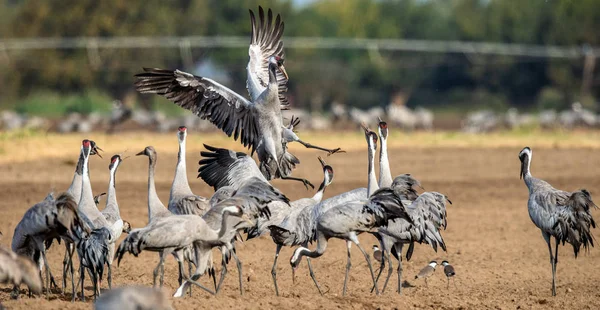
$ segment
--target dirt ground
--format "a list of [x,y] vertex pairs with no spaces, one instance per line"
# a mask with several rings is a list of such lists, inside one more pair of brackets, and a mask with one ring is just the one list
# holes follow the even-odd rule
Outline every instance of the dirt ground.
[[[435,252],[426,245],[417,245],[411,262],[404,262],[404,278],[407,282],[402,295],[395,294],[395,270],[387,291],[381,297],[370,293],[371,281],[366,262],[357,248],[353,247],[353,261],[347,297],[341,296],[346,257],[344,242],[332,239],[326,252],[321,258],[313,260],[316,276],[326,293],[321,297],[312,283],[305,262],[299,267],[295,286],[292,282],[289,259],[293,250],[286,248],[281,252],[278,269],[281,296],[276,298],[270,273],[275,247],[269,237],[241,244],[237,249],[243,266],[245,295],[240,297],[237,282],[238,276],[235,265],[231,264],[222,292],[214,298],[196,289],[193,296],[173,300],[174,308],[249,309],[389,309],[423,308],[446,309],[511,309],[528,308],[596,309],[600,307],[600,294],[596,285],[600,280],[600,249],[594,248],[575,259],[570,245],[560,248],[557,272],[557,297],[551,297],[551,270],[547,248],[539,231],[530,220],[527,211],[527,189],[518,176],[520,164],[517,157],[520,148],[470,148],[432,147],[413,150],[409,148],[392,148],[390,152],[393,174],[411,173],[421,181],[425,189],[447,194],[454,204],[448,207],[448,229],[443,233],[449,252]],[[14,228],[27,208],[44,198],[49,190],[62,191],[69,185],[77,156],[75,149],[72,157],[41,157],[34,161],[0,165],[0,229],[4,234],[0,242],[6,246],[10,245]],[[533,147],[532,173],[561,189],[572,190],[584,187],[600,196],[600,156],[592,148],[570,149]],[[133,156],[123,162],[117,176],[117,196],[123,218],[136,227],[145,226],[147,219],[147,159]],[[350,189],[366,186],[367,159],[365,151],[351,151],[325,158],[335,171],[335,180],[326,193],[326,198]],[[113,272],[113,286],[134,284],[151,285],[153,269],[158,260],[156,253],[143,253],[138,258],[128,255]],[[91,303],[69,303],[70,295],[52,294],[49,301],[43,298],[22,298],[17,301],[9,300],[10,287],[4,286],[0,291],[0,300],[7,309],[90,309]],[[176,146],[169,148],[158,148],[157,186],[159,195],[166,204],[176,160]],[[451,261],[457,272],[455,285],[447,289],[444,274],[438,269],[427,285],[413,276],[432,259]],[[95,157],[90,161],[94,193],[106,191],[110,153],[110,145],[102,145],[107,151],[104,159]],[[323,176],[314,151],[297,152],[302,163],[294,174],[318,184]],[[188,174],[192,188],[197,194],[209,196],[213,190],[195,178],[199,153],[189,151],[188,156]],[[295,182],[275,181],[275,185],[292,199],[314,195]],[[172,294],[177,286],[177,264],[170,257],[166,264],[165,289]],[[50,263],[59,283],[62,264],[63,246],[54,246],[49,252]],[[371,246],[377,242],[371,236],[361,235],[362,244],[371,254]],[[600,229],[592,231],[598,239]],[[209,278],[204,278],[203,283],[210,285]],[[600,218],[598,211],[594,211],[595,218]]]

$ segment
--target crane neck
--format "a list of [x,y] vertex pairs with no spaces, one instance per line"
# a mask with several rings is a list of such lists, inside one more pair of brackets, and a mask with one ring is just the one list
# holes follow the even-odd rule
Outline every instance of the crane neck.
[[229,221],[230,218],[234,217],[230,212],[226,211],[224,213],[223,211],[223,216],[220,229],[218,232],[218,238],[216,239],[221,239],[228,232],[230,232],[235,230],[233,226]]
[[167,210],[160,200],[157,194],[155,184],[154,176],[155,172],[156,158],[152,158],[155,154],[153,156],[149,156],[148,181],[148,213],[149,221],[158,214],[167,211]]
[[80,153],[76,168],[72,181],[72,182],[67,190],[67,193],[70,194],[74,201],[79,202],[80,198],[81,198],[82,184],[82,179],[84,159],[83,152],[80,152]]
[[273,85],[277,86],[278,83],[277,78],[277,69],[276,65],[270,62],[269,63],[268,67],[269,77],[269,82],[268,80],[269,86]]
[[521,176],[524,180],[525,184],[527,185],[529,189],[531,189],[532,181],[533,178],[531,174],[530,168],[531,162],[531,156],[529,155],[525,155],[525,158],[522,160],[521,165]]
[[374,146],[372,139],[373,138],[369,138],[368,157],[369,162],[368,163],[368,180],[367,197],[371,197],[369,196],[376,191],[379,187],[377,183],[377,181],[374,170],[374,154],[375,150],[373,146]]
[[324,178],[318,189],[318,190],[312,198],[312,200],[318,203],[319,202],[322,200],[325,190],[330,183],[329,176],[325,170],[324,174]]
[[390,187],[393,181],[388,157],[387,144],[387,137],[381,136],[380,141],[381,141],[379,157],[379,180],[378,184],[380,188],[385,187]]
[[91,184],[89,173],[89,156],[84,155],[84,160],[82,172],[82,188],[81,195],[78,206],[78,209],[82,212],[89,218],[94,218],[98,216],[102,216],[96,206],[93,198],[93,194]]
[[107,193],[106,209],[116,211],[116,213],[120,215],[116,197],[116,174],[118,166],[118,165],[115,164],[110,171],[110,175],[108,188]]
[[174,196],[183,195],[193,195],[190,187],[188,181],[186,167],[186,142],[185,138],[183,139],[179,139],[179,145],[178,160],[172,185],[170,195],[170,200],[174,200]]

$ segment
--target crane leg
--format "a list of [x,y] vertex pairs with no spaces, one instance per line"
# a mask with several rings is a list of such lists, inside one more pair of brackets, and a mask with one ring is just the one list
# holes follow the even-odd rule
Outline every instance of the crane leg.
[[112,288],[112,267],[110,262],[107,266],[107,272],[108,270],[107,278],[108,286],[110,291]]
[[556,269],[558,261],[558,252],[559,242],[560,242],[558,238],[555,238],[556,241],[555,246],[555,251],[553,267],[553,296],[556,296],[556,283],[555,279],[556,275]]
[[80,281],[79,281],[81,285],[81,301],[85,303],[84,287],[85,272],[83,264],[81,264],[81,259],[80,261]]
[[309,181],[305,179],[288,176],[281,176],[280,178],[283,180],[291,180],[298,181],[303,183],[307,190],[310,188],[308,188],[309,186],[313,189],[314,189],[314,185]]
[[397,271],[397,293],[401,295],[402,285],[401,281],[403,268],[402,265],[402,260],[401,253],[398,254],[400,254],[399,257]]
[[50,268],[49,264],[47,260],[45,250],[44,250],[40,252],[46,269],[46,281],[47,285],[46,290],[46,295],[48,298],[50,289],[51,286],[56,287],[58,287],[52,274]]
[[163,261],[163,257],[162,253],[159,253],[159,262],[153,272],[153,287],[156,287],[156,280],[160,271],[160,267],[161,267]]
[[356,240],[354,241],[359,249],[363,254],[367,262],[369,268],[373,283],[375,286],[375,291],[376,295],[379,295],[380,294],[375,281],[375,276],[373,270],[373,269],[370,258],[368,254],[360,245],[357,239],[357,238],[355,238]]
[[277,262],[280,251],[282,247],[280,244],[276,245],[276,251],[273,264],[271,271],[272,278],[274,283],[275,293],[276,291],[276,296],[279,296],[279,292],[277,282]]
[[349,274],[349,272],[351,268],[351,241],[346,241],[347,245],[347,262],[345,276],[343,288],[343,296],[347,295],[346,294],[347,286],[347,282]]
[[216,292],[214,292],[210,290],[194,280],[193,280],[189,278],[186,281],[191,284],[197,286],[203,290],[207,292],[212,295],[216,295]]
[[[376,284],[372,287],[370,292],[373,293],[374,290],[383,271],[383,270],[385,267],[386,256],[384,255],[383,254],[382,258],[378,274],[375,281]],[[383,249],[384,252],[387,250]]]
[[217,295],[220,290],[221,286],[226,274],[227,274],[227,264],[225,260],[225,258],[223,258],[222,261],[222,266],[221,275],[215,293]]
[[[388,284],[389,279],[390,279],[393,272],[393,268],[390,252],[386,250],[385,253],[387,259],[389,263],[388,266],[388,273],[382,289],[382,294],[384,293]],[[400,265],[400,262],[399,263]]]
[[[188,261],[188,275],[191,277],[193,274],[192,262],[190,261]],[[192,295],[192,288],[190,285],[188,291],[190,298]]]
[[231,250],[232,255],[234,258],[236,262],[237,270],[238,268],[239,283],[240,295],[244,296],[243,295],[244,292],[243,287],[243,279],[242,266],[241,262],[237,256],[235,249]]
[[312,279],[320,294],[322,296],[323,294],[319,284],[316,279],[316,277],[313,270],[310,258],[307,257],[307,262],[309,270],[309,273]]
[[67,280],[67,276],[69,269],[69,264],[68,266],[69,258],[68,254],[69,250],[69,245],[65,240],[65,252],[63,260],[63,264],[62,283],[62,290],[63,294],[64,294],[66,290]]
[[340,149],[342,148],[330,149],[329,149],[321,147],[305,142],[301,140],[296,140],[300,143],[307,148],[311,148],[321,150],[327,152],[328,152],[328,156],[333,154],[336,153],[344,153],[346,152]]
[[[178,282],[179,286],[181,286],[183,282],[184,272],[183,266],[183,262],[181,260],[177,260],[178,266],[178,271],[179,275],[178,276]],[[191,273],[190,276],[191,278]]]
[[552,270],[552,296],[556,296],[555,287],[555,266],[554,259],[551,246],[551,239],[550,235],[544,232],[542,232],[542,236],[543,236],[548,246],[549,253]]

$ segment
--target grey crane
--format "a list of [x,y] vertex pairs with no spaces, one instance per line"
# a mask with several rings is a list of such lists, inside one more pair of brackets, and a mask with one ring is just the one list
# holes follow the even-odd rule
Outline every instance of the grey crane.
[[[521,164],[520,176],[524,181],[529,191],[528,208],[529,215],[534,224],[541,230],[542,235],[548,246],[552,268],[552,296],[556,296],[556,287],[555,280],[559,243],[568,243],[572,245],[576,258],[582,246],[587,250],[595,245],[589,227],[595,228],[596,224],[590,211],[590,207],[597,208],[589,192],[585,189],[573,192],[568,192],[556,189],[545,181],[532,176],[530,169],[532,154],[531,148],[525,147],[518,153]],[[555,254],[552,254],[551,237],[555,237]]]
[[86,236],[77,243],[77,252],[80,258],[80,272],[81,294],[81,300],[85,301],[84,289],[85,275],[85,268],[89,271],[93,285],[94,299],[96,299],[100,294],[100,282],[102,279],[104,271],[104,265],[108,265],[108,272],[111,273],[111,266],[109,257],[110,253],[109,246],[112,240],[111,233],[107,227],[100,227],[93,230]]
[[[156,150],[151,146],[147,146],[144,150],[136,154],[136,156],[146,156],[149,158],[148,179],[148,223],[151,223],[155,220],[166,217],[173,216],[173,214],[163,204],[157,194],[154,179],[156,165],[158,156]],[[176,251],[172,253],[178,263],[179,267],[178,271],[179,273],[178,281],[181,286],[184,277],[183,268],[183,260],[194,261],[193,254],[190,247],[185,249]],[[160,286],[162,287],[164,279],[164,269],[160,269]],[[163,256],[166,256],[170,253],[166,253],[159,251],[159,258],[163,259]],[[156,285],[156,280],[157,274],[154,274],[153,284]]]
[[[268,217],[272,215],[270,209],[273,203],[280,203],[286,205],[289,209],[289,199],[278,190],[272,186],[268,182],[256,177],[246,180],[245,183],[233,192],[230,197],[225,198],[212,207],[203,217],[205,221],[213,230],[217,230],[223,220],[222,209],[233,205],[242,207],[244,215],[253,221],[236,225],[236,230],[224,235],[219,240],[220,243],[214,242],[208,243],[196,243],[200,256],[196,272],[191,280],[197,280],[207,269],[212,257],[207,255],[213,247],[220,246],[222,253],[222,268],[219,282],[214,289],[218,293],[227,271],[227,265],[230,254],[235,259],[238,270],[240,292],[243,296],[242,275],[242,265],[236,254],[234,240],[236,232],[241,229],[245,229],[256,226],[255,221],[264,216]],[[175,295],[177,297],[181,296],[181,291],[186,287],[182,286]]]
[[4,283],[13,284],[14,287],[18,287],[22,284],[26,285],[31,293],[40,294],[42,291],[42,282],[38,268],[30,258],[17,254],[4,246],[0,246],[0,283]]
[[388,262],[388,273],[382,291],[384,293],[387,285],[393,271],[390,254],[391,251],[398,260],[398,285],[397,292],[401,294],[402,260],[402,249],[404,244],[410,244],[407,254],[407,261],[411,257],[415,242],[429,244],[436,252],[439,245],[445,252],[446,246],[440,232],[441,228],[446,228],[446,202],[451,202],[445,195],[435,192],[426,192],[421,194],[411,203],[409,199],[404,199],[406,196],[394,186],[392,188],[402,200],[405,205],[406,210],[413,222],[411,223],[403,219],[397,219],[389,222],[387,226],[380,227],[377,232],[384,254],[384,259],[382,262],[381,268],[376,280],[378,280],[386,261]]
[[[362,124],[364,130],[368,148],[368,188],[359,188],[343,193],[320,202],[316,204],[298,208],[293,208],[280,224],[269,226],[272,238],[276,243],[280,243],[291,246],[298,246],[307,247],[308,243],[316,240],[316,234],[318,218],[330,209],[346,204],[353,201],[368,199],[368,193],[377,190],[376,179],[374,169],[374,155],[377,139],[377,135]],[[309,259],[307,259],[310,275],[319,292],[322,293],[320,287],[317,282]],[[295,269],[293,269],[293,279],[295,279]]]
[[[350,248],[352,243],[356,244],[366,259],[374,285],[375,283],[375,277],[372,267],[370,257],[361,246],[357,235],[363,232],[368,232],[375,228],[386,225],[388,221],[398,218],[403,218],[410,222],[412,222],[400,199],[391,188],[383,188],[378,190],[370,196],[368,200],[351,202],[343,205],[332,208],[318,218],[317,227],[317,247],[315,251],[311,251],[305,247],[300,247],[295,250],[290,262],[292,268],[296,268],[301,257],[306,256],[313,258],[319,257],[323,255],[327,247],[329,238],[337,238],[345,240],[347,244],[347,261],[343,292],[344,296],[346,293],[348,276],[351,265],[351,255]],[[376,294],[379,294],[378,289],[375,289]]]
[[115,309],[126,310],[173,310],[173,309],[166,293],[163,291],[148,287],[138,286],[125,286],[111,290],[104,294],[95,302],[94,307],[95,310],[111,310]]
[[[345,240],[347,244],[347,258],[346,273],[344,282],[343,295],[346,293],[347,283],[351,262],[350,243],[355,243],[363,254],[368,264],[374,284],[375,278],[370,261],[370,257],[361,246],[357,236],[363,232],[368,232],[375,228],[386,225],[388,221],[398,218],[403,218],[412,223],[400,199],[391,188],[382,188],[371,194],[370,190],[374,189],[375,178],[373,170],[374,162],[374,153],[376,149],[376,134],[364,126],[368,143],[369,175],[368,198],[350,202],[333,207],[321,214],[317,219],[317,226],[316,233],[317,247],[315,251],[311,251],[307,248],[302,246],[296,249],[290,261],[292,268],[296,268],[301,257],[305,256],[313,258],[323,256],[330,238],[339,238]],[[379,290],[375,289],[377,295]]]
[[[255,178],[261,182],[268,183],[253,160],[247,154],[205,145],[206,151],[200,152],[203,158],[200,162],[199,175],[205,182],[216,189],[231,188],[238,188],[249,179]],[[316,194],[311,198],[305,198],[292,202],[289,204],[279,201],[275,201],[267,205],[271,216],[258,218],[257,225],[248,231],[248,238],[250,239],[261,235],[270,230],[271,226],[281,223],[286,216],[293,210],[297,210],[317,204],[321,201],[325,188],[330,184],[333,179],[333,169],[329,166],[319,157],[324,173],[324,180]],[[276,254],[272,271],[277,295],[278,291],[276,280],[276,266],[278,255],[283,245],[291,245],[292,239],[285,241],[280,241],[274,237],[273,239],[277,245]]]
[[[268,204],[268,208],[266,209],[269,214],[266,218],[270,218],[276,214],[270,208],[280,207],[289,208],[289,204],[287,200],[279,191],[271,186],[251,157],[242,152],[236,152],[229,150],[220,148],[216,148],[205,144],[206,151],[201,152],[202,159],[199,163],[200,165],[198,177],[202,178],[206,183],[213,187],[216,191],[211,200],[218,196],[220,200],[230,198],[226,195],[235,195],[239,196],[241,188],[251,197],[258,195],[274,198],[269,200],[274,201]],[[230,251],[238,267],[238,272],[241,276],[241,263],[235,254],[235,251]],[[265,221],[265,217],[258,217],[256,225],[249,230],[256,231],[256,226]],[[268,200],[263,198],[259,200],[264,203],[255,205],[252,211],[258,211],[262,214],[262,210],[256,210],[257,207],[262,205]],[[241,281],[240,283],[240,291],[242,292]],[[215,222],[214,218],[211,222]],[[226,271],[226,267],[222,270]],[[258,188],[251,188],[255,186]]]
[[11,245],[12,250],[16,253],[28,257],[38,264],[41,278],[42,268],[46,268],[46,295],[48,296],[51,282],[55,286],[56,284],[46,257],[47,242],[60,238],[71,240],[77,239],[78,233],[77,229],[83,226],[76,209],[76,204],[71,197],[67,193],[63,193],[56,199],[51,192],[43,201],[36,204],[27,210],[20,222],[16,225]]
[[80,260],[80,266],[81,300],[86,299],[83,293],[86,268],[90,273],[91,279],[93,280],[94,298],[96,298],[100,292],[100,288],[99,283],[102,278],[105,264],[111,274],[111,264],[108,264],[109,258],[109,244],[114,238],[116,234],[120,235],[123,228],[123,221],[118,221],[112,224],[108,222],[105,216],[98,209],[93,199],[93,195],[89,175],[89,158],[92,147],[90,140],[83,140],[81,149],[84,157],[81,192],[81,197],[78,206],[78,212],[91,231],[91,233],[84,236],[77,244],[77,250]]
[[[276,178],[295,180],[303,182],[305,186],[312,186],[308,180],[291,177],[292,170],[299,161],[295,156],[286,151],[282,142],[284,127],[282,122],[281,109],[286,107],[288,103],[284,96],[287,89],[288,76],[283,65],[284,59],[282,36],[285,27],[278,14],[273,24],[273,13],[269,9],[266,21],[263,9],[259,6],[259,15],[260,25],[257,24],[254,13],[250,11],[252,31],[249,53],[247,88],[250,96],[249,100],[215,81],[205,77],[200,77],[178,70],[170,70],[145,68],[143,73],[137,74],[136,89],[141,93],[154,93],[165,97],[185,109],[190,110],[198,116],[208,120],[236,140],[240,138],[241,143],[252,150],[251,154],[257,152],[261,171],[268,180]],[[328,151],[332,154],[340,149]],[[308,143],[305,147],[314,147]]]
[[[179,144],[178,159],[172,184],[168,206],[169,211],[174,214],[191,214],[201,216],[209,210],[209,202],[206,198],[193,194],[187,178],[186,163],[186,146],[187,128],[184,126],[180,126],[177,133],[178,143]],[[189,275],[191,276],[192,270],[191,261],[188,261],[188,265]],[[191,286],[190,288],[190,296],[191,294]]]
[[[223,216],[220,229],[217,231],[212,229],[201,217],[194,215],[175,215],[159,218],[151,222],[144,228],[133,230],[120,245],[117,251],[118,263],[120,262],[126,252],[130,253],[136,256],[144,250],[164,253],[154,271],[155,278],[159,268],[164,269],[164,259],[166,255],[173,252],[177,252],[197,242],[209,243],[216,242],[227,233],[235,230],[237,225],[242,221],[246,221],[247,219],[241,207],[237,206],[228,206],[221,210]],[[200,284],[188,278],[188,282],[195,285],[212,294],[214,293]],[[237,223],[228,220],[229,216],[238,217]],[[199,257],[197,252],[195,258]],[[198,247],[193,247],[196,251]]]
[[179,146],[178,160],[170,193],[168,208],[173,214],[192,214],[201,216],[208,211],[209,207],[208,199],[193,194],[188,182],[186,168],[186,146],[187,128],[184,126],[179,126],[177,134]]
[[108,270],[107,278],[109,289],[112,288],[112,263],[115,251],[115,244],[123,232],[128,232],[128,230],[125,226],[125,222],[121,218],[119,206],[116,197],[116,172],[122,161],[120,155],[112,155],[109,167],[110,175],[107,193],[107,199],[105,207],[101,212],[107,221],[109,226],[115,229],[111,233],[111,239],[108,245],[108,258],[107,262],[109,267]]
[[397,292],[401,294],[402,258],[402,251],[404,244],[409,244],[409,249],[407,253],[407,260],[410,260],[414,247],[414,242],[430,244],[437,253],[438,244],[445,250],[445,244],[438,228],[446,228],[446,205],[447,197],[435,192],[427,193],[419,198],[414,186],[422,187],[419,181],[414,178],[409,174],[404,174],[397,177],[392,181],[387,149],[388,125],[380,117],[378,127],[381,142],[380,155],[380,165],[379,187],[392,187],[400,198],[414,221],[414,225],[403,219],[397,219],[380,228],[373,235],[379,240],[383,253],[379,272],[376,278],[377,283],[384,269],[386,259],[388,263],[388,275],[382,289],[384,293],[392,272],[391,252],[398,261],[398,285]]
[[[63,277],[62,290],[65,291],[68,274],[70,273],[73,292],[75,296],[74,283],[74,268],[72,262],[72,257],[75,251],[73,240],[63,238],[65,246],[65,253],[63,261]],[[80,148],[79,156],[75,172],[71,184],[66,192],[71,196],[76,203],[80,201],[82,190],[83,164],[84,160],[83,153]],[[90,155],[96,155],[101,158],[100,152],[102,150],[93,140],[89,140],[91,146]],[[97,200],[94,196],[94,202]]]

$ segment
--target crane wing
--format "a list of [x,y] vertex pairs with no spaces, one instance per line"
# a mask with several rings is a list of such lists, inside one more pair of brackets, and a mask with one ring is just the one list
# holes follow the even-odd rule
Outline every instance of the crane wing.
[[199,160],[200,167],[198,171],[198,177],[203,179],[207,184],[211,186],[216,190],[225,186],[229,186],[237,190],[252,178],[259,178],[260,180],[268,183],[252,158],[243,152],[236,152],[227,149],[214,147],[204,144],[204,147],[208,150],[200,152],[203,159]]
[[567,197],[556,200],[559,205],[556,210],[556,222],[552,228],[555,232],[555,236],[564,243],[567,242],[573,246],[575,256],[577,257],[579,250],[582,245],[586,250],[590,245],[594,247],[594,240],[589,227],[595,228],[596,224],[590,211],[590,207],[598,208],[592,200],[591,194],[587,190],[583,189],[572,193]]
[[203,119],[208,120],[222,130],[229,136],[233,136],[236,141],[239,137],[244,146],[252,149],[253,154],[260,139],[258,127],[258,112],[254,104],[230,89],[208,78],[200,77],[178,70],[173,71],[153,68],[144,68],[145,72],[135,75],[137,81],[135,82],[136,90],[141,93],[151,93],[161,95],[179,106],[192,112]]
[[[249,94],[253,101],[257,99],[260,95],[267,87],[269,79],[268,66],[268,58],[272,56],[278,56],[283,59],[284,58],[283,43],[281,39],[284,29],[284,24],[279,14],[278,14],[273,24],[273,14],[271,9],[268,10],[266,22],[262,7],[259,6],[259,23],[257,23],[253,10],[249,10],[252,29],[250,45],[248,50],[249,58],[247,69],[247,87]],[[277,75],[279,99],[283,108],[288,105],[288,101],[284,94],[287,92],[287,83],[288,81],[282,72],[278,71]]]

